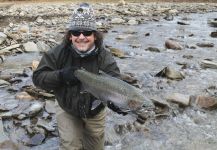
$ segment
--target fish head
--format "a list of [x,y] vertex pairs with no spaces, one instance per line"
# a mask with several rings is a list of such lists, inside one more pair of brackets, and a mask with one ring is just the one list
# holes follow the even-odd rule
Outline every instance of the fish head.
[[133,110],[137,110],[143,108],[144,108],[148,109],[153,110],[155,107],[154,103],[149,99],[144,96],[144,95],[139,93],[139,94],[137,93],[135,94],[128,100],[128,104],[129,108]]

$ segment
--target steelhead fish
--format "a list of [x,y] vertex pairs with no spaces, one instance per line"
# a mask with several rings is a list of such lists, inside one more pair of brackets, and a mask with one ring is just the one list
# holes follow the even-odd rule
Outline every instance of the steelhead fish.
[[144,97],[142,93],[142,91],[127,83],[119,79],[112,77],[108,75],[97,75],[89,72],[83,69],[79,69],[74,72],[74,74],[81,82],[85,91],[89,92],[90,93],[103,102],[107,104],[107,100],[112,102],[121,109],[124,110],[136,111],[145,107],[150,108],[154,108],[154,103],[153,105],[152,101]]

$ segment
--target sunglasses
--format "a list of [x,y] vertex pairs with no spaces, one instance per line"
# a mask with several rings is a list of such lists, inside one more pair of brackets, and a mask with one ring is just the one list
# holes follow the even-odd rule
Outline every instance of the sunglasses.
[[71,31],[71,33],[73,36],[77,36],[78,37],[82,34],[85,36],[91,36],[92,35],[94,31]]

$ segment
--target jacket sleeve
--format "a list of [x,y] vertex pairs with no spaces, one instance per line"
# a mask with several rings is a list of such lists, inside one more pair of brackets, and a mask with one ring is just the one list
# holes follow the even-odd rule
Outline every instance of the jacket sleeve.
[[46,90],[53,90],[57,88],[61,85],[61,82],[59,78],[59,71],[57,69],[56,60],[52,52],[48,51],[48,52],[44,54],[37,68],[33,73],[33,77],[32,77],[34,85],[36,86]]
[[104,50],[104,51],[102,55],[102,61],[100,67],[101,70],[110,75],[117,78],[120,78],[120,71],[115,60],[112,55],[108,50]]

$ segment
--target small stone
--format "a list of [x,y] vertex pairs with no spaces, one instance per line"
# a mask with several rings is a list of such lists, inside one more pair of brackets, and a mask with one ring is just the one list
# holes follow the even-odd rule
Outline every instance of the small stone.
[[25,12],[23,11],[22,11],[18,14],[21,16],[25,16]]
[[160,52],[160,50],[158,48],[154,47],[148,47],[148,48],[144,50],[148,51],[155,52]]
[[160,77],[165,77],[172,80],[181,80],[185,78],[183,74],[181,72],[177,71],[174,69],[170,67],[165,67],[165,68],[156,74],[155,76]]
[[27,92],[22,92],[18,93],[15,97],[16,99],[23,100],[30,100],[28,101],[34,100],[34,97],[30,96]]
[[0,79],[0,89],[2,87],[6,87],[10,85],[10,83],[4,80]]
[[42,41],[38,41],[36,44],[40,52],[45,52],[49,50],[50,48],[50,46],[49,46]]
[[217,108],[217,98],[215,97],[202,96],[198,96],[196,100],[196,104],[200,107],[202,108],[211,110]]
[[139,48],[143,45],[139,44],[135,44],[137,43],[133,44],[128,45],[133,48]]
[[204,42],[202,43],[197,43],[196,45],[199,47],[214,47],[214,43]]
[[182,50],[183,48],[178,42],[171,40],[166,40],[165,43],[165,47],[169,49],[178,50]]
[[37,45],[33,42],[28,42],[24,44],[23,43],[24,49],[24,51],[27,52],[39,52]]
[[27,25],[23,25],[19,27],[18,30],[20,32],[24,33],[28,33],[29,31],[29,26]]
[[137,25],[138,23],[139,22],[134,19],[132,19],[128,21],[127,24],[132,25]]
[[111,21],[112,24],[120,24],[125,23],[125,20],[124,20],[120,18],[113,18]]
[[33,116],[37,114],[43,109],[44,105],[38,102],[36,103],[34,103],[29,107],[28,112],[30,116]]
[[124,52],[122,50],[115,48],[111,48],[113,47],[109,48],[112,54],[117,57],[122,58],[126,57],[125,56]]
[[182,25],[189,25],[189,23],[178,21],[177,24]]
[[56,113],[56,110],[54,104],[55,106],[54,101],[49,101],[48,99],[45,103],[45,108],[48,113],[54,113],[52,114]]
[[210,36],[214,38],[216,38],[217,36],[217,31],[215,32],[211,32]]
[[43,23],[44,21],[45,20],[40,17],[39,16],[36,20],[37,23]]
[[202,68],[206,68],[217,69],[217,62],[207,60],[203,60],[200,65],[201,65]]
[[188,95],[186,95],[178,93],[174,93],[172,94],[166,97],[168,98],[165,98],[169,101],[180,104],[181,105],[185,106],[189,106],[190,100],[190,96]]
[[213,27],[217,27],[217,18],[212,19],[208,20],[208,24]]

